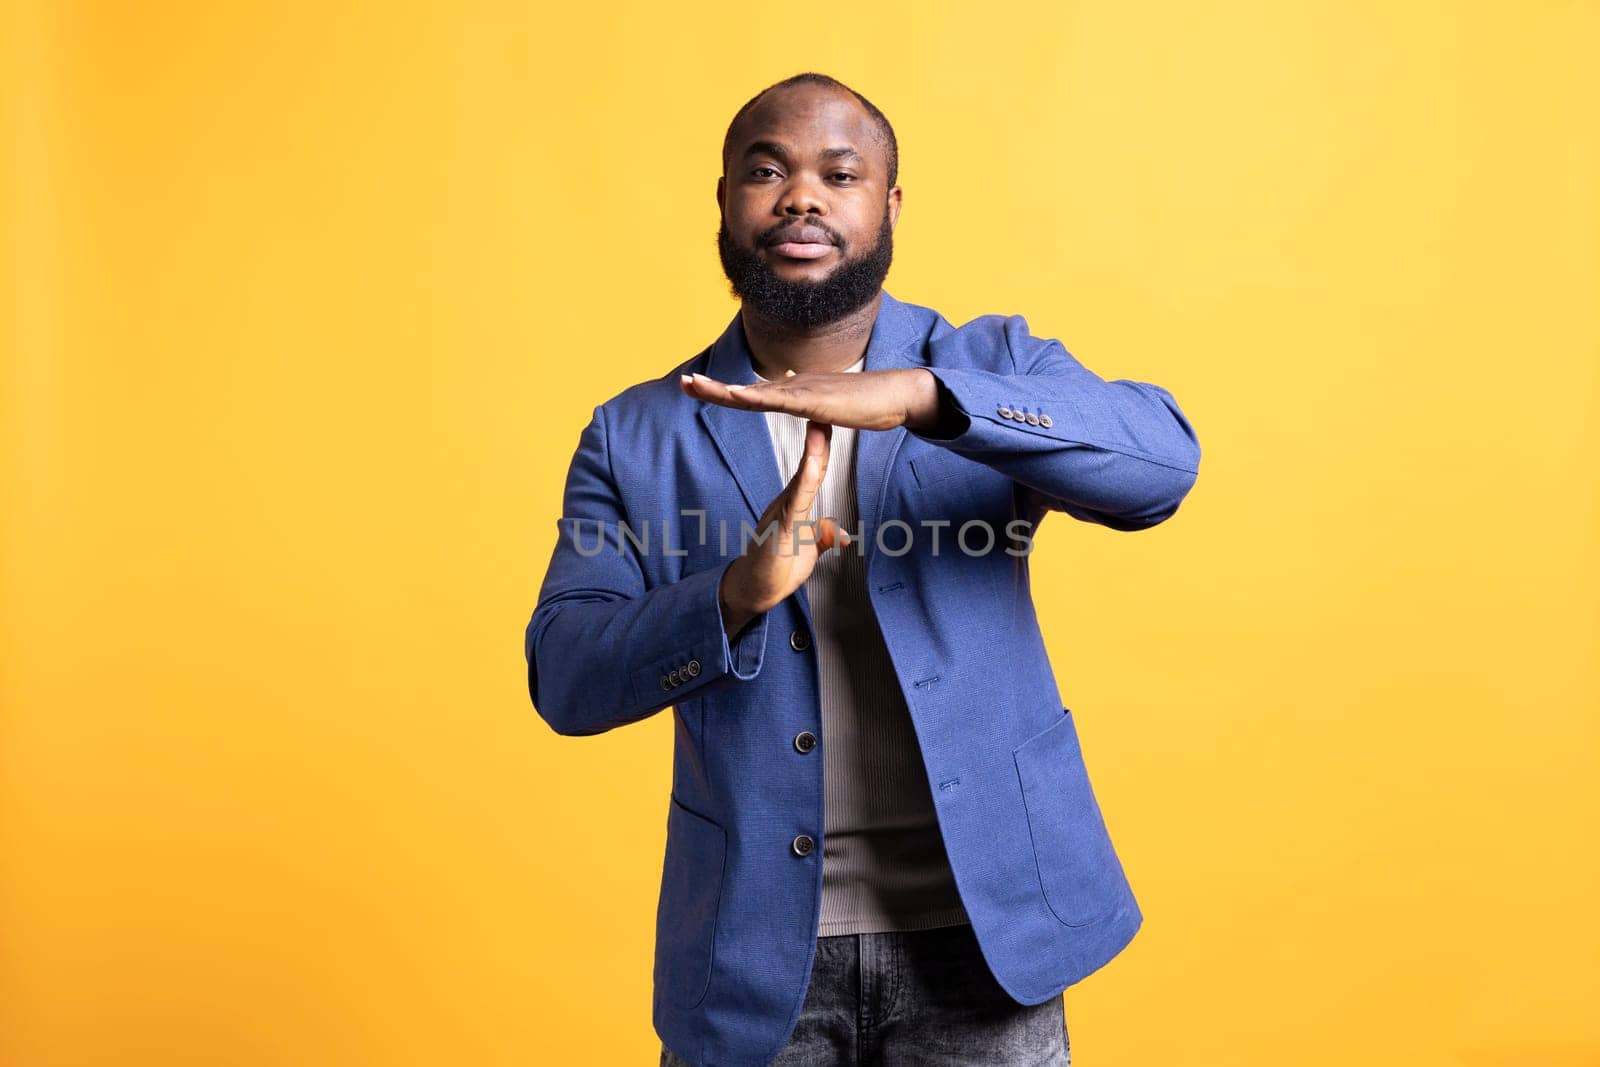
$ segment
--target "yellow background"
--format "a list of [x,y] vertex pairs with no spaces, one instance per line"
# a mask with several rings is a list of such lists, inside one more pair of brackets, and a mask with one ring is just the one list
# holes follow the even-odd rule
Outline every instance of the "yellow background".
[[654,1063],[649,957],[670,774],[671,713],[586,740],[556,737],[528,704],[521,639],[554,538],[566,465],[593,404],[698,352],[736,311],[716,260],[714,190],[726,122],[751,93],[810,68],[852,82],[896,123],[905,194],[889,291],[961,321],[1018,312],[1100,374],[1168,387],[1199,431],[1202,476],[1176,518],[1136,535],[1053,517],[1033,559],[1048,644],[1146,924],[1122,956],[1065,995],[1077,1064],[1591,1064],[1600,1062],[1597,672],[1596,370],[1600,360],[1600,4],[1573,2],[1145,3],[884,6],[22,3],[5,23],[5,355],[0,407],[0,1062],[8,1066]]

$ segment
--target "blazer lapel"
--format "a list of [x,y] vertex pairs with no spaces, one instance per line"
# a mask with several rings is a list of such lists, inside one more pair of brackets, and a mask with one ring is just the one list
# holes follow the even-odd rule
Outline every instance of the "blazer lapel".
[[[701,401],[698,415],[736,481],[749,507],[751,528],[770,502],[782,489],[786,479],[780,476],[770,434],[764,414]],[[716,380],[728,383],[754,384],[760,380],[753,367],[739,314],[735,313],[730,323],[711,348],[706,374]]]
[[[856,487],[859,530],[863,535],[861,549],[868,569],[876,557],[877,531],[893,461],[907,433],[903,425],[884,431],[858,431],[856,438]],[[885,291],[865,355],[864,372],[922,366],[921,347],[915,343],[921,336],[915,316],[905,304],[896,300]]]

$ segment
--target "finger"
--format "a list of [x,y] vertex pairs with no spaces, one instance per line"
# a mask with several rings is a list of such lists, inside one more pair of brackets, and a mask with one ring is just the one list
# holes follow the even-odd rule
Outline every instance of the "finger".
[[[727,396],[733,401],[749,405],[769,405],[782,402],[784,394],[781,390],[770,388],[776,384],[781,384],[788,379],[782,379],[775,382],[771,380],[764,380],[753,383],[727,383],[725,387]],[[783,408],[766,406],[765,410],[783,410]]]
[[798,375],[793,375],[777,380],[765,380],[754,383],[723,383],[696,375],[692,380],[694,387],[701,398],[727,406],[753,410],[784,412],[802,416],[812,414],[807,399],[811,394],[804,385],[794,382]]
[[807,452],[827,457],[830,452],[832,425],[824,421],[808,418],[806,422],[805,448]]
[[783,520],[786,531],[797,522],[809,518],[825,474],[822,458],[808,453],[802,458],[783,510]]
[[[828,422],[819,422],[814,419],[805,419],[805,453],[809,456],[815,456],[822,462],[818,472],[827,475],[827,463],[834,453],[834,426]],[[821,477],[818,482],[821,486]]]
[[725,383],[697,372],[692,374],[680,374],[680,386],[685,392],[694,397],[732,407],[746,408],[750,407],[743,394],[747,387],[733,383]]
[[793,527],[796,522],[807,521],[826,471],[832,425],[808,421],[805,439],[807,447],[803,452],[799,466],[786,483],[783,490],[770,501],[758,520],[758,528],[767,551],[777,555],[784,555],[796,537]]
[[786,529],[809,516],[826,473],[832,428],[829,424],[810,421],[806,425],[805,448],[800,465],[792,482],[788,502],[784,510],[784,518]]

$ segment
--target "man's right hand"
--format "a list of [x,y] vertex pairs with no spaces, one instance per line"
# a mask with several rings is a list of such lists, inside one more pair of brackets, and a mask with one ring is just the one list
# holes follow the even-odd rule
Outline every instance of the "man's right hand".
[[764,542],[755,542],[725,571],[719,590],[726,634],[731,638],[752,619],[782,602],[809,578],[822,551],[849,544],[849,536],[832,516],[818,519],[813,526],[809,517],[827,469],[832,426],[826,423],[806,421],[805,450],[800,466],[783,491],[770,503],[758,521],[757,534],[776,526]]

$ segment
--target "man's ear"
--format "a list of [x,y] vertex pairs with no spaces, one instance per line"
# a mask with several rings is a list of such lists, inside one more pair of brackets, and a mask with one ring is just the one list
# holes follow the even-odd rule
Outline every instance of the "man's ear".
[[725,188],[725,176],[720,176],[717,183],[716,192],[716,200],[720,210],[725,210],[724,206]]
[[902,205],[902,189],[897,185],[890,190],[888,200],[888,207],[890,219],[891,231],[895,228]]

